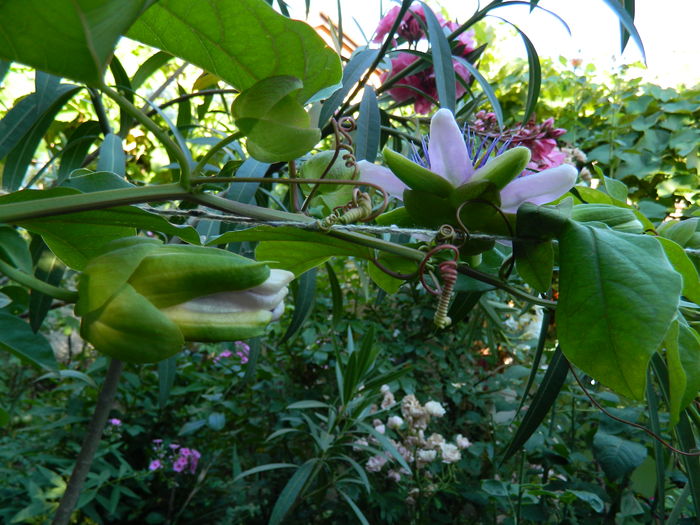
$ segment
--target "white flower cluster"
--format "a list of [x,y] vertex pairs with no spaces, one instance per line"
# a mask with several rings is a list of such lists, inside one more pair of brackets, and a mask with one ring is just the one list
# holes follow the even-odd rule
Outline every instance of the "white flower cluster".
[[[398,436],[400,440],[388,439],[406,462],[420,469],[439,459],[446,464],[457,463],[461,458],[461,450],[471,446],[471,442],[461,434],[456,435],[453,443],[449,443],[442,435],[435,433],[426,438],[425,433],[432,418],[439,418],[445,415],[446,410],[439,402],[431,400],[422,405],[414,395],[410,394],[403,397],[401,401],[401,416],[389,416],[385,423],[379,419],[374,419],[373,424],[376,431],[385,435],[388,428]],[[393,462],[389,455],[375,455],[370,458],[364,466],[368,472],[380,472],[387,463],[391,467]],[[393,406],[396,402],[393,394],[388,386],[384,385],[381,390],[383,394],[382,410]],[[410,474],[405,469],[396,467],[387,469],[387,478],[399,483],[402,477]],[[353,448],[358,451],[369,445],[366,439],[355,441]],[[377,441],[370,437],[370,442],[375,445]]]

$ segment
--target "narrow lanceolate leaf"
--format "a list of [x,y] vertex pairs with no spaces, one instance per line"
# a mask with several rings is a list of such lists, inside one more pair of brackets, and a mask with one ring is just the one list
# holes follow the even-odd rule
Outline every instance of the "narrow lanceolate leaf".
[[325,263],[325,268],[327,273],[332,296],[332,326],[336,327],[342,318],[343,308],[343,297],[342,290],[335,272],[329,262]]
[[131,0],[127,2],[120,0],[53,0],[49,2],[42,0],[9,0],[0,3],[0,19],[12,22],[3,24],[3,30],[0,34],[0,57],[32,66],[40,70],[93,85],[99,84],[120,36],[155,0]]
[[355,53],[343,69],[342,86],[325,101],[322,107],[318,122],[318,127],[324,127],[337,108],[338,108],[350,91],[360,79],[367,69],[374,61],[379,51],[378,49],[365,49]]
[[[619,0],[604,0],[607,5],[615,12],[619,19],[621,27],[627,30],[634,41],[637,45],[642,55],[644,61],[646,64],[646,56],[643,44],[640,36],[634,24],[634,19],[626,9],[620,4]],[[623,37],[622,41],[626,44],[626,41]],[[624,44],[622,50],[624,52]]]
[[427,26],[435,74],[438,96],[441,108],[446,108],[454,113],[456,104],[456,96],[455,89],[456,77],[453,65],[451,49],[449,42],[446,37],[441,26],[432,10],[425,3],[421,2],[424,10]]
[[173,356],[158,363],[158,377],[159,383],[158,402],[160,410],[164,408],[170,395],[171,390],[174,384],[177,370],[176,360],[177,356]]
[[341,77],[340,59],[306,23],[285,18],[264,2],[257,0],[201,0],[195,4],[189,0],[161,0],[144,14],[129,31],[128,36],[184,59],[212,73],[237,88],[244,90],[250,88],[258,81],[271,76],[288,75],[301,79],[303,86],[297,96],[297,101],[304,102],[321,89],[338,82]]
[[454,56],[453,59],[457,60],[466,67],[472,76],[476,79],[490,103],[495,114],[500,128],[503,129],[503,112],[494,90],[489,83],[477,69],[475,66],[463,58]]
[[105,138],[100,148],[97,170],[102,171],[115,173],[119,175],[125,175],[126,157],[122,147],[122,141],[121,137],[113,133],[109,133]]
[[276,525],[282,522],[284,518],[302,492],[313,471],[318,460],[313,458],[301,465],[291,477],[280,494],[275,504],[269,521],[269,525]]
[[540,386],[535,394],[529,407],[520,425],[504,453],[502,463],[507,460],[523,446],[539,426],[555,402],[568,374],[569,362],[558,347],[553,356]]
[[293,317],[287,330],[281,342],[289,340],[295,336],[301,328],[304,322],[311,312],[314,304],[315,297],[317,270],[313,269],[306,272],[294,282],[295,286],[295,305]]
[[374,162],[378,153],[381,133],[381,121],[379,109],[375,92],[371,86],[365,86],[362,99],[360,104],[359,115],[355,137],[355,155],[357,160],[366,160],[369,162]]
[[56,370],[57,364],[51,346],[44,336],[33,332],[28,324],[17,317],[4,312],[0,312],[0,350],[8,351],[26,363],[36,367],[51,370]]
[[[38,86],[36,92],[28,97],[37,97],[34,113],[34,118],[30,117],[16,124],[21,127],[31,121],[31,126],[24,135],[18,134],[4,143],[7,144],[14,143],[12,149],[8,151],[2,175],[2,187],[9,191],[15,191],[21,187],[36,150],[49,127],[54,121],[56,115],[69,99],[82,88],[78,86],[67,84],[53,84],[54,87],[49,87],[40,91]],[[10,130],[14,130],[14,126],[10,126]],[[10,117],[11,111],[5,118]],[[8,133],[16,133],[15,130]]]
[[637,399],[643,399],[649,360],[661,343],[677,311],[682,284],[681,276],[673,269],[656,239],[646,236],[629,234],[575,223],[570,221],[559,239],[560,273],[560,297],[556,314],[559,340],[564,353],[570,361],[594,378],[623,395]]

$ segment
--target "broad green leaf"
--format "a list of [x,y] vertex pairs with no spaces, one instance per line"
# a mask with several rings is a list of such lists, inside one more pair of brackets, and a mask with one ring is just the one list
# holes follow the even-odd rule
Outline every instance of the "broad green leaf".
[[625,202],[627,198],[628,193],[628,189],[626,185],[621,181],[605,176],[603,176],[605,188],[607,192],[611,197],[620,201]]
[[554,252],[551,240],[537,243],[529,242],[514,242],[514,254],[518,273],[523,280],[539,292],[543,293],[548,291],[551,286],[554,261]]
[[95,85],[99,85],[118,39],[154,0],[131,0],[127,2],[120,0],[54,0],[47,2],[40,0],[10,0],[0,3],[0,19],[12,22],[4,24],[0,37],[0,57],[29,65],[43,71]]
[[678,273],[682,276],[683,282],[683,295],[690,300],[700,305],[700,277],[695,266],[682,247],[672,240],[661,237],[656,237],[665,252],[668,259]]
[[288,75],[301,79],[303,87],[297,95],[298,102],[305,102],[320,90],[341,80],[340,59],[306,23],[287,19],[259,0],[201,0],[195,5],[189,0],[161,0],[141,16],[128,33],[130,37],[168,52],[212,73],[240,90],[247,90],[260,80],[273,76]]
[[567,489],[566,492],[576,496],[576,498],[589,504],[594,511],[599,513],[603,512],[605,508],[605,504],[597,494],[591,492],[578,490]]
[[85,193],[115,189],[134,187],[134,185],[128,182],[122,177],[112,172],[104,171],[91,172],[90,170],[80,170],[74,172],[70,178],[64,182],[61,186],[78,190]]
[[50,344],[44,336],[33,332],[28,324],[17,317],[4,312],[0,312],[0,349],[10,352],[25,362],[38,368],[54,370],[58,367]]
[[301,495],[306,484],[313,471],[318,459],[312,458],[307,461],[299,467],[289,480],[280,494],[273,508],[268,525],[279,525],[282,521],[297,499]]
[[269,163],[292,160],[306,154],[321,138],[320,129],[310,126],[310,118],[302,105],[294,95],[302,88],[301,80],[290,76],[276,76],[261,80],[240,94],[232,104],[232,112],[238,127],[247,137],[247,149],[251,156],[260,161]]
[[608,478],[614,481],[623,477],[630,473],[642,463],[647,455],[647,451],[645,447],[638,443],[626,440],[614,435],[608,434],[600,430],[595,435],[593,441],[593,450],[595,458],[600,464]]
[[637,399],[643,399],[648,361],[659,346],[676,314],[682,285],[682,278],[671,266],[658,242],[650,236],[628,234],[580,224],[570,221],[559,238],[560,294],[556,315],[559,340],[564,353],[570,361],[594,378],[621,394]]

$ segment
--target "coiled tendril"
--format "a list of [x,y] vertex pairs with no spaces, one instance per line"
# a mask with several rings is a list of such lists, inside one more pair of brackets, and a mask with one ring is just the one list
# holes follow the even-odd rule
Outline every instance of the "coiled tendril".
[[[440,296],[434,317],[434,324],[439,328],[443,329],[451,325],[451,318],[447,315],[454,287],[458,277],[457,267],[459,258],[459,249],[455,246],[451,244],[442,244],[433,248],[427,252],[419,267],[419,272],[421,283],[426,290],[433,295]],[[443,283],[442,287],[434,288],[428,285],[425,279],[426,266],[430,258],[442,250],[450,250],[453,254],[453,258],[439,263],[437,267]],[[438,284],[436,277],[432,276],[436,284]]]

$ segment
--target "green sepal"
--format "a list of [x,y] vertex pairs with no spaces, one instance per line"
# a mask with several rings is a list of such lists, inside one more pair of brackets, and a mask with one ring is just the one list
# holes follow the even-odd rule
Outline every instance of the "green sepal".
[[444,224],[454,224],[455,220],[454,210],[446,198],[442,198],[428,192],[404,189],[403,200],[407,212],[417,225],[428,227],[437,228]]
[[161,241],[139,237],[127,237],[108,243],[104,248],[105,252],[89,261],[79,279],[78,287],[79,293],[79,298],[75,306],[75,314],[81,317],[100,308],[119,290],[125,285],[141,262],[148,254],[162,246]]
[[198,312],[188,309],[184,304],[162,309],[163,314],[178,327],[186,341],[214,342],[227,341],[234,341],[263,335],[266,327],[272,319],[272,312],[265,310],[261,310],[238,312]]
[[398,178],[412,189],[418,191],[433,194],[440,197],[448,197],[454,188],[452,184],[444,178],[437,174],[410,160],[404,156],[386,147],[382,151],[384,161],[389,168]]
[[530,161],[531,155],[529,148],[518,146],[502,153],[489,161],[482,167],[475,172],[471,179],[472,182],[483,181],[490,181],[496,186],[498,190],[502,190],[509,183],[519,175],[527,166]]
[[270,268],[264,262],[257,262],[228,251],[206,247],[187,245],[165,245],[145,257],[133,274],[129,282],[136,290],[147,298],[158,308],[162,308],[186,302],[195,298],[220,292],[245,290],[263,283],[270,275]]
[[184,343],[184,338],[178,326],[129,285],[127,283],[101,307],[86,314],[83,318],[80,332],[82,337],[89,342],[100,352],[129,363],[143,363],[158,362],[180,352]]
[[500,206],[500,192],[493,182],[486,180],[471,181],[453,190],[449,197],[450,204],[455,211],[464,204],[460,212],[460,219],[465,226],[470,230],[476,230],[485,231],[486,225],[492,224],[495,216],[499,214],[498,209]]

